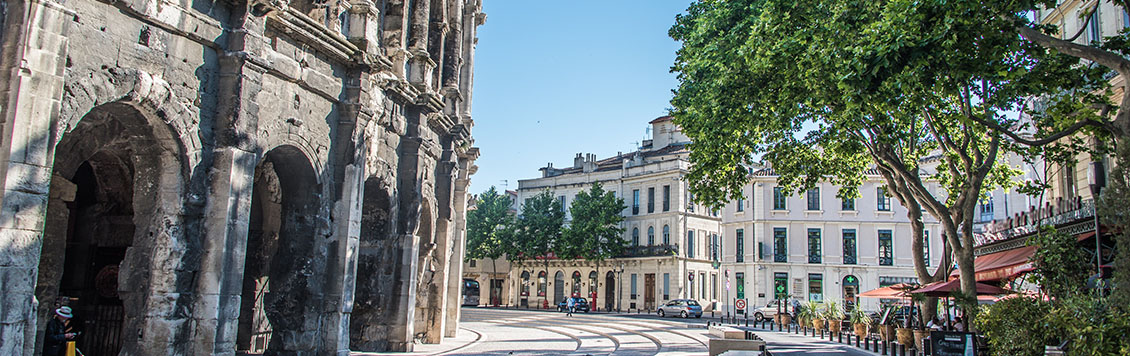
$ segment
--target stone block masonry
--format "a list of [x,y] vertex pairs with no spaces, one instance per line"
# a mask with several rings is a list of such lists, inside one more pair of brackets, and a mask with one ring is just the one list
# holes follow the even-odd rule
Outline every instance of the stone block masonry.
[[478,154],[471,138],[470,96],[477,27],[485,20],[480,0],[289,0],[214,1],[204,0],[144,0],[112,1],[0,0],[0,189],[0,355],[39,355],[53,310],[64,304],[75,310],[74,326],[83,332],[78,348],[98,355],[348,355],[350,351],[412,351],[414,343],[437,343],[457,330],[458,304],[445,302],[459,293],[468,186]]

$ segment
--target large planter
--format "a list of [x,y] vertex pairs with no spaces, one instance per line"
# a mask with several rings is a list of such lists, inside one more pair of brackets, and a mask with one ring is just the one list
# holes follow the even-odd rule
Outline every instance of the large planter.
[[812,320],[812,325],[814,329],[819,331],[820,330],[824,329],[825,324],[824,326],[825,321],[822,319],[817,318]]
[[930,335],[930,330],[919,330],[915,329],[913,333],[914,335],[915,345],[917,350],[924,350],[924,339]]
[[798,317],[797,321],[798,327],[806,327],[811,325],[811,321],[807,318],[803,317]]
[[883,325],[879,328],[881,340],[889,342],[896,340],[896,328],[892,325]]
[[829,328],[831,332],[838,332],[842,331],[842,320],[836,319],[831,319],[833,320],[829,320]]
[[905,345],[909,346],[913,344],[914,339],[913,330],[908,328],[897,328],[896,330],[897,340],[900,345]]
[[861,338],[861,339],[866,337],[867,335],[868,328],[868,324],[862,323],[854,323],[853,326],[854,330],[854,334]]
[[791,322],[791,315],[787,314],[778,314],[776,317],[776,322],[780,325],[789,325]]

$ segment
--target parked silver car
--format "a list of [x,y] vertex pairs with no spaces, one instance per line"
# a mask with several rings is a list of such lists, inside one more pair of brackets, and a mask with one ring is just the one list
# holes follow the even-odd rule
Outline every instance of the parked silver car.
[[693,316],[697,318],[701,318],[703,312],[702,307],[696,300],[690,299],[675,299],[659,307],[656,313],[661,317],[669,315],[687,318]]
[[[764,306],[756,308],[751,311],[751,315],[755,321],[759,322],[766,319],[774,318],[778,313],[778,300],[773,300]],[[782,307],[783,310],[788,305]]]

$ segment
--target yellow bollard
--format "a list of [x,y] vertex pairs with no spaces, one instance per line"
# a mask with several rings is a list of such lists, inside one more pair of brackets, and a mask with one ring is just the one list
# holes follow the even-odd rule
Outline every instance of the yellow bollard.
[[66,342],[66,346],[65,355],[68,356],[76,356],[76,342],[74,341],[68,341]]

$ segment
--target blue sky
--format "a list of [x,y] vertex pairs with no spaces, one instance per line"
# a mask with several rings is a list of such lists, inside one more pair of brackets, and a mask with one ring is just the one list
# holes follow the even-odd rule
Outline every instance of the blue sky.
[[684,12],[691,0],[613,0],[555,1],[533,0],[484,0],[484,11],[488,16],[486,24],[479,28],[475,67],[473,108],[475,146],[481,149],[477,173],[471,178],[470,193],[478,194],[493,185],[502,190],[508,180],[508,189],[517,189],[517,180],[539,177],[538,169],[551,161],[555,167],[570,166],[577,152],[595,153],[601,158],[632,150],[645,136],[649,121],[665,114],[670,106],[671,91],[677,84],[674,74],[668,73],[679,45],[667,36],[676,14]]

